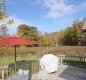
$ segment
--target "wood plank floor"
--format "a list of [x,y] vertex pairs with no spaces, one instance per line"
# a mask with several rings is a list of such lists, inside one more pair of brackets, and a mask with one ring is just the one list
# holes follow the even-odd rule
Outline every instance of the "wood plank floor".
[[[72,66],[64,65],[59,65],[59,67],[58,71],[54,73],[48,74],[48,80],[86,80],[86,69]],[[32,75],[32,79],[30,80],[38,80],[38,73],[36,73]]]

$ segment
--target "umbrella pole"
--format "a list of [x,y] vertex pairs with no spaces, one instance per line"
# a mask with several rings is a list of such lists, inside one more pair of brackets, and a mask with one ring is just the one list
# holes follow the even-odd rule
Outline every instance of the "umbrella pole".
[[14,52],[15,59],[15,63],[16,61],[16,45],[14,46],[15,48],[15,54]]
[[14,53],[15,51],[14,55],[15,59],[15,75],[16,73],[16,45],[14,46],[15,50]]

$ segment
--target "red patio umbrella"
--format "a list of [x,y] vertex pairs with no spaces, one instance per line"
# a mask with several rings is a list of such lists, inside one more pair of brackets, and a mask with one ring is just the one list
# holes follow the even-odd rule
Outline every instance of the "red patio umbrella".
[[36,44],[40,44],[38,42],[29,40],[26,39],[18,36],[9,36],[11,37],[4,38],[0,40],[0,46],[14,46],[15,48],[15,63],[16,61],[16,46],[19,45],[27,45]]

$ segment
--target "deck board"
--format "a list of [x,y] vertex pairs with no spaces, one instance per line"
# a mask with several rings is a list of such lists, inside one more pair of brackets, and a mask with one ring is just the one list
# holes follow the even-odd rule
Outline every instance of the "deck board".
[[[48,80],[86,80],[86,69],[85,68],[81,68],[72,66],[64,65],[59,65],[59,67],[58,71],[54,73],[48,74]],[[36,73],[32,75],[32,79],[30,80],[38,80],[38,73]]]

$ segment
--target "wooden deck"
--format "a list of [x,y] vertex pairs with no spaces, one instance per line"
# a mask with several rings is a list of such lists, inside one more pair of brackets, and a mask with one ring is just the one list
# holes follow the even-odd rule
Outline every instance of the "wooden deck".
[[[59,70],[55,73],[48,74],[48,80],[86,80],[86,68],[81,68],[72,66],[64,65],[59,65]],[[36,73],[32,75],[32,79],[30,80],[38,80],[38,73]]]

